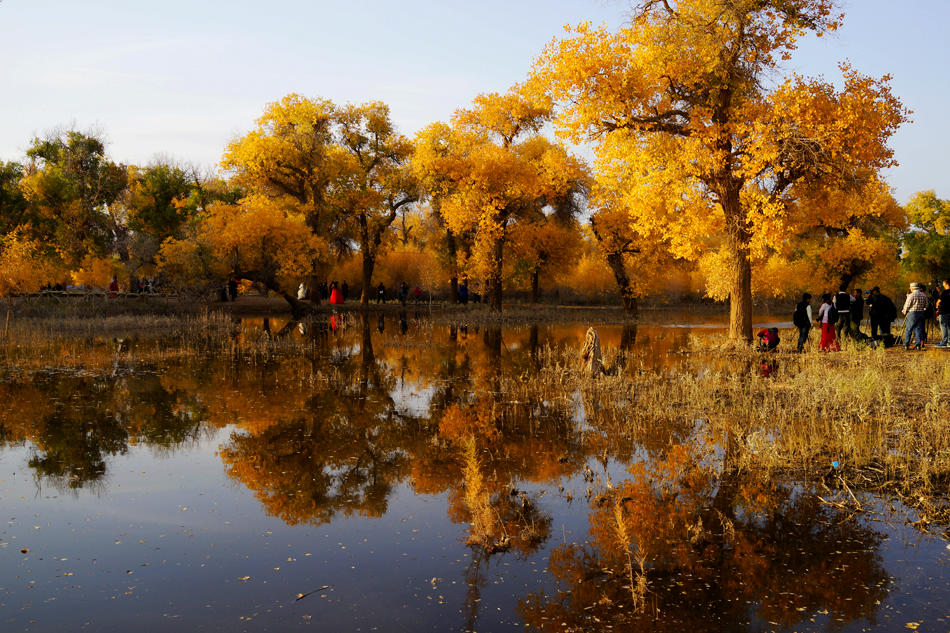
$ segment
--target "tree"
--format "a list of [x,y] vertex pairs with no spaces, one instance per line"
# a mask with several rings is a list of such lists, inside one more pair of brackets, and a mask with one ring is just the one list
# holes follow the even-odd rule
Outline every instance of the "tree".
[[475,236],[472,257],[466,264],[469,273],[486,276],[491,309],[501,311],[504,252],[509,226],[515,221],[537,219],[546,210],[564,216],[572,214],[578,205],[578,197],[586,192],[588,178],[586,166],[563,148],[537,133],[550,115],[550,103],[545,99],[532,97],[518,85],[504,95],[492,93],[477,97],[472,108],[456,112],[451,125],[433,124],[420,132],[417,142],[416,171],[427,186],[429,195],[438,198],[440,214],[455,235],[470,232]]
[[368,305],[373,293],[372,275],[382,242],[401,209],[418,200],[417,187],[409,172],[408,163],[413,151],[412,143],[405,137],[396,133],[390,118],[388,106],[380,102],[371,102],[360,106],[348,105],[338,110],[339,141],[332,155],[337,164],[335,178],[330,188],[328,205],[348,228],[358,243],[362,261],[362,286],[361,305]]
[[560,221],[554,215],[549,216],[542,213],[539,218],[514,224],[511,230],[510,237],[516,270],[521,269],[527,275],[530,286],[532,304],[539,301],[541,275],[565,269],[576,260],[579,252],[581,237],[577,223],[572,218],[568,221]]
[[626,315],[634,318],[638,317],[639,298],[654,288],[675,264],[675,259],[670,255],[667,239],[660,235],[645,234],[636,223],[632,222],[625,208],[609,199],[612,192],[601,192],[596,196],[602,204],[590,217],[590,229],[604,258],[614,277],[620,296],[622,306]]
[[453,133],[451,127],[443,123],[436,123],[427,127],[416,139],[416,152],[410,168],[420,184],[421,194],[429,200],[429,213],[427,217],[443,232],[444,238],[436,249],[442,257],[450,271],[450,301],[456,304],[458,300],[459,266],[459,252],[460,246],[467,260],[471,252],[471,234],[457,235],[446,221],[442,211],[442,198],[450,194],[453,189],[452,178],[458,175],[457,169],[448,169],[457,164],[453,159]]
[[917,275],[921,275],[928,281],[943,279],[950,275],[950,201],[938,198],[933,190],[917,192],[906,206],[911,228],[903,235],[903,243],[906,253],[902,263],[906,270]]
[[[329,155],[333,139],[333,126],[336,108],[330,100],[310,99],[297,94],[289,94],[277,102],[269,104],[257,122],[257,128],[229,144],[220,165],[232,174],[236,183],[248,191],[280,202],[286,206],[291,206],[304,217],[306,224],[314,234],[322,236],[340,235],[338,224],[325,205],[328,187],[335,173]],[[311,267],[311,287],[316,287],[319,262],[315,261]]]
[[36,215],[34,230],[55,247],[69,268],[75,268],[86,255],[105,255],[114,245],[114,235],[108,209],[119,197],[126,187],[126,166],[114,163],[106,157],[104,142],[93,134],[71,130],[53,134],[44,139],[36,138],[27,152],[28,162],[20,186]]
[[19,185],[23,175],[23,166],[19,163],[11,161],[9,162],[0,162],[0,235],[6,235],[15,229],[28,223],[30,219],[29,214],[30,208]]
[[[243,196],[240,188],[235,187],[220,178],[203,173],[198,167],[158,161],[145,167],[130,166],[128,172],[128,194],[124,197],[125,219],[120,224],[124,227],[125,237],[124,248],[118,250],[120,258],[127,262],[134,276],[143,269],[149,270],[154,267],[155,258],[162,243],[169,238],[182,239],[188,222],[207,209],[213,202],[218,201],[234,204]],[[117,235],[123,229],[117,226]]]
[[233,173],[238,183],[252,192],[290,205],[303,216],[313,232],[328,241],[332,250],[339,256],[349,253],[354,242],[359,245],[363,261],[363,304],[367,303],[378,249],[400,208],[416,200],[414,186],[405,168],[412,151],[411,142],[394,131],[387,105],[377,102],[339,107],[328,100],[306,98],[293,93],[266,107],[256,129],[228,145],[221,165]]
[[50,258],[48,250],[37,240],[26,235],[22,229],[18,228],[4,235],[0,235],[0,297],[8,297],[26,293],[36,292],[56,274],[56,269]]
[[899,100],[891,94],[888,76],[878,80],[863,76],[843,64],[843,90],[826,82],[795,76],[770,89],[766,84],[805,32],[831,32],[840,24],[832,0],[641,0],[628,25],[615,32],[582,23],[567,38],[551,43],[537,64],[532,84],[551,94],[564,107],[557,119],[559,132],[576,142],[594,140],[597,154],[596,179],[606,189],[614,188],[634,223],[668,237],[673,255],[697,260],[709,248],[711,236],[717,252],[717,275],[725,279],[730,300],[730,338],[751,340],[752,260],[788,237],[787,205],[816,187],[832,189],[850,186],[856,178],[895,164],[886,140],[907,117]]
[[181,239],[170,238],[162,245],[158,258],[160,270],[182,285],[189,285],[200,282],[219,286],[232,277],[256,282],[281,295],[290,305],[296,318],[302,316],[308,308],[295,297],[295,283],[309,275],[313,261],[327,261],[326,244],[309,229],[303,216],[286,210],[272,200],[258,197],[247,197],[240,204],[214,203],[194,227],[188,237]]

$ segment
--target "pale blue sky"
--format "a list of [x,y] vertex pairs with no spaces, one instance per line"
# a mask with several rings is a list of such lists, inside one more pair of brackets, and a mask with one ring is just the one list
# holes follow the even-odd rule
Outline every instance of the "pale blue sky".
[[[523,78],[546,42],[561,32],[562,25],[587,20],[619,25],[630,3],[607,0],[404,1],[272,0],[268,2],[200,0],[0,0],[0,158],[18,161],[31,138],[57,126],[94,127],[104,131],[114,160],[143,164],[158,155],[215,166],[228,140],[249,130],[265,105],[292,91],[341,103],[379,99],[389,104],[400,131],[411,135],[429,122],[446,119],[480,92],[501,91]],[[945,166],[950,162],[950,124],[946,111],[950,102],[950,47],[944,33],[950,21],[950,2],[939,0],[851,0],[845,3],[846,25],[835,36],[805,42],[787,68],[804,74],[837,77],[836,62],[848,58],[859,71],[874,75],[892,73],[894,90],[914,112],[913,120],[891,141],[901,165],[887,174],[901,202],[920,189],[936,189],[940,197],[950,198]]]

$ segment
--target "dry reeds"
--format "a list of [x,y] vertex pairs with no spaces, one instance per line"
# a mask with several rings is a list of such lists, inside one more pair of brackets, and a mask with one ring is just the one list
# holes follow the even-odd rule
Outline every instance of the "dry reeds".
[[682,369],[623,372],[594,378],[582,376],[576,350],[547,350],[538,373],[512,389],[549,401],[567,401],[571,393],[578,394],[588,435],[600,437],[616,450],[627,441],[649,452],[659,453],[672,444],[690,441],[700,431],[720,439],[729,466],[757,478],[787,477],[805,481],[849,484],[852,489],[894,492],[913,504],[950,519],[946,501],[950,472],[950,364],[937,352],[912,354],[897,350],[846,350],[839,354],[766,355],[734,347],[709,352],[709,344],[689,355]]

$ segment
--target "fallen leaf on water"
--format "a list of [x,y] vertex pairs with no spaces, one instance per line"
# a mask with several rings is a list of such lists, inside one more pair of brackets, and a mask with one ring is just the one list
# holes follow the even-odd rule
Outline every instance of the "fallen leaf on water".
[[250,579],[250,576],[244,576],[237,579],[240,581],[246,581]]
[[296,596],[296,600],[298,601],[312,594],[317,592],[322,591],[331,587],[330,585],[326,585],[306,593],[298,593]]
[[914,630],[918,629],[920,623],[916,622],[909,622],[904,626],[908,629]]

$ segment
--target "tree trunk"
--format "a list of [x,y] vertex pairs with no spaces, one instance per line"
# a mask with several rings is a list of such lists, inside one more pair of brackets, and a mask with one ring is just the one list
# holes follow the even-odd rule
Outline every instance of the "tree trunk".
[[265,291],[273,291],[282,297],[290,305],[293,319],[298,321],[308,314],[314,312],[313,305],[297,299],[295,295],[291,292],[286,292],[275,279],[271,275],[257,271],[238,271],[232,273],[232,277],[236,279],[245,279],[261,285],[265,288]]
[[452,273],[450,279],[450,303],[455,304],[459,303],[458,288],[458,275],[456,270],[457,262],[457,250],[455,237],[451,230],[446,229],[446,243],[448,252],[451,262],[451,267]]
[[638,317],[638,298],[632,288],[624,265],[622,252],[616,251],[608,254],[606,258],[608,264],[614,275],[618,288],[623,308],[625,314],[633,318]]
[[531,274],[531,304],[537,304],[539,299],[539,269],[534,269]]
[[729,272],[730,278],[730,310],[729,339],[737,341],[742,340],[752,342],[752,311],[750,237],[744,218],[739,200],[739,191],[736,187],[731,195],[723,196],[723,207],[727,225],[727,248],[729,248],[732,261]]
[[275,287],[269,288],[279,294],[290,304],[293,318],[295,320],[301,319],[313,311],[312,306],[304,302],[297,299],[293,294],[285,292]]
[[497,373],[500,369],[500,364],[502,345],[502,332],[500,326],[487,326],[484,330],[484,343],[488,354],[490,367]]
[[493,264],[489,279],[489,297],[490,309],[495,312],[502,312],[502,278],[504,237],[496,239],[493,250],[494,258]]
[[360,301],[360,306],[368,306],[370,302],[370,294],[372,290],[372,277],[375,265],[375,256],[369,253],[368,249],[363,251],[362,264],[362,289]]

